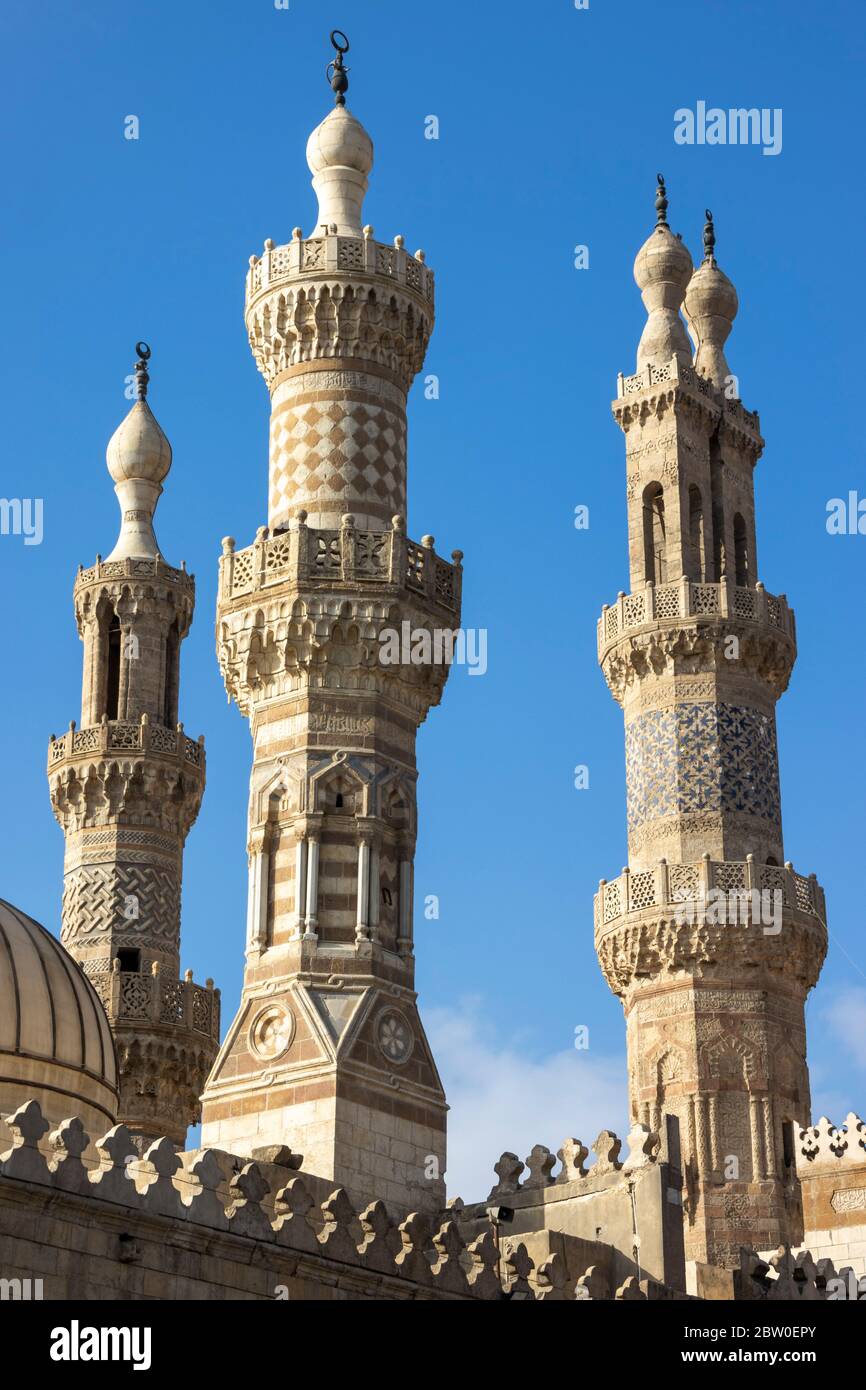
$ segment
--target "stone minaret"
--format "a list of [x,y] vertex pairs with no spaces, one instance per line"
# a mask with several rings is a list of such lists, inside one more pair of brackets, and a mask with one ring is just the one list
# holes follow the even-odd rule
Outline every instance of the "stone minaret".
[[[648,314],[633,376],[620,377],[613,413],[626,439],[631,591],[603,610],[598,632],[600,664],[625,717],[629,863],[618,879],[602,883],[595,904],[596,947],[607,982],[622,999],[627,1020],[631,1118],[661,1131],[669,1160],[682,1173],[687,1258],[735,1266],[740,1243],[772,1248],[799,1237],[801,1224],[792,1125],[809,1122],[810,1104],[804,1021],[804,999],[817,980],[826,949],[825,898],[814,877],[801,877],[784,859],[774,710],[787,684],[796,654],[794,617],[784,597],[769,594],[757,577],[753,471],[763,447],[758,416],[744,408],[724,354],[738,303],[733,285],[716,265],[711,215],[705,230],[705,258],[694,274],[688,250],[667,226],[665,188],[659,179],[656,227],[637,255],[634,271]],[[693,359],[679,311],[683,303],[696,348]]]
[[210,980],[204,989],[179,976],[181,879],[184,842],[198,812],[205,781],[204,741],[187,738],[178,719],[180,646],[191,624],[194,604],[194,577],[167,564],[159,551],[151,520],[171,463],[171,448],[146,401],[148,348],[139,343],[135,377],[137,400],[109,442],[107,459],[122,513],[121,531],[111,556],[78,573],[74,588],[75,615],[84,650],[81,724],[49,742],[48,773],[52,806],[66,837],[61,941],[87,972],[106,1008],[120,1059],[120,1119],[143,1141],[165,1135],[180,1145],[199,1116],[199,1097],[218,1046],[220,997]]
[[[431,535],[413,543],[406,536],[406,398],[423,361],[433,322],[433,275],[420,252],[409,256],[399,235],[384,245],[362,221],[362,201],[373,160],[372,140],[344,106],[345,74],[339,54],[334,77],[337,105],[309,138],[307,156],[320,206],[314,231],[252,257],[245,290],[249,344],[271,396],[268,524],[246,550],[223,541],[217,617],[218,654],[227,689],[250,723],[254,748],[249,807],[249,887],[245,975],[241,1003],[204,1094],[203,1142],[244,1155],[282,1143],[303,1154],[305,1168],[341,1183],[357,1198],[382,1197],[392,1210],[437,1210],[444,1196],[446,1101],[415,1002],[413,943],[413,862],[417,827],[415,738],[417,727],[440,698],[449,667],[423,650],[432,632],[449,634],[460,623],[460,552],[450,564],[435,553]],[[408,638],[400,661],[386,662],[384,637],[394,631]]]

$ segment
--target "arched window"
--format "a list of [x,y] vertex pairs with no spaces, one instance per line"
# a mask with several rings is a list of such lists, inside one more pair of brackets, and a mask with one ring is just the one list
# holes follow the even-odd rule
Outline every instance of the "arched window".
[[108,630],[108,648],[106,702],[106,712],[109,720],[117,720],[118,714],[120,679],[121,640],[121,629],[119,620],[115,614],[111,619]]
[[744,518],[738,513],[734,518],[735,581],[737,586],[742,587],[748,586],[750,582],[747,530]]
[[120,969],[122,973],[138,973],[141,969],[141,951],[137,948],[120,948],[117,954],[120,965]]
[[163,722],[169,728],[176,727],[178,716],[179,674],[179,632],[176,620],[167,634],[166,645]]
[[646,488],[643,498],[645,568],[645,577],[654,581],[657,585],[666,582],[666,541],[664,499],[662,486],[656,482]]
[[690,558],[691,578],[696,581],[703,581],[706,577],[703,505],[701,490],[694,484],[689,487],[689,537],[691,554]]

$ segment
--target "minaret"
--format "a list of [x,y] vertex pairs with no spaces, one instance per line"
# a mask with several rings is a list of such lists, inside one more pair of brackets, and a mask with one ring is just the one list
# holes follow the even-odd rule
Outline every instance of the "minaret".
[[[254,753],[249,806],[249,887],[245,975],[241,1003],[204,1095],[203,1142],[241,1155],[282,1143],[303,1154],[305,1170],[336,1180],[358,1198],[382,1198],[393,1211],[440,1209],[444,1194],[446,1101],[415,1002],[413,942],[413,863],[417,826],[415,741],[417,728],[441,696],[449,665],[424,647],[459,626],[461,555],[450,564],[435,553],[432,535],[414,543],[406,535],[406,397],[422,364],[433,323],[433,275],[420,251],[409,256],[399,235],[385,245],[362,222],[362,201],[373,159],[372,140],[345,105],[344,41],[332,69],[336,106],[310,136],[306,154],[320,206],[314,231],[252,257],[246,285],[246,323],[253,354],[271,392],[269,520],[246,550],[222,542],[216,642],[227,691],[250,722]],[[393,634],[401,634],[401,659],[392,661]]]
[[199,1096],[218,1047],[219,995],[209,980],[204,988],[193,984],[191,971],[180,979],[180,909],[183,846],[199,808],[205,781],[204,739],[188,739],[178,719],[180,646],[189,629],[194,609],[194,577],[165,563],[153,532],[153,514],[172,461],[171,447],[146,401],[150,349],[140,342],[135,370],[136,401],[108,444],[107,462],[121,509],[121,530],[113,552],[89,569],[80,568],[74,586],[75,614],[84,649],[81,725],[49,743],[48,774],[52,806],[66,837],[61,940],[91,978],[106,1008],[121,1062],[119,1117],[142,1142],[165,1135],[180,1146],[199,1115]]
[[[784,597],[768,593],[757,576],[753,471],[763,447],[758,416],[743,407],[724,352],[738,304],[734,287],[715,262],[715,230],[708,212],[703,263],[693,274],[689,251],[667,226],[667,196],[659,176],[656,227],[637,255],[634,271],[648,313],[634,375],[620,378],[613,413],[626,439],[631,591],[603,610],[598,629],[599,663],[625,717],[629,863],[617,880],[602,882],[595,903],[596,947],[609,987],[622,998],[627,1024],[631,1118],[660,1130],[670,1163],[682,1173],[687,1258],[734,1266],[741,1243],[768,1249],[799,1238],[801,1222],[792,1126],[810,1115],[804,1012],[805,997],[816,982],[826,950],[825,898],[813,875],[803,878],[784,860],[774,705],[787,686],[796,653],[794,617]],[[679,312],[683,303],[696,350],[693,359]]]

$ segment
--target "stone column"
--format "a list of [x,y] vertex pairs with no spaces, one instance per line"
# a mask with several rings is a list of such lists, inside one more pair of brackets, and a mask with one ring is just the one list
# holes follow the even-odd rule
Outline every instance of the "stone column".
[[370,863],[371,840],[368,833],[362,833],[358,845],[357,901],[356,940],[361,941],[369,938],[370,934],[369,919]]
[[318,833],[309,833],[307,841],[308,846],[307,859],[307,879],[306,916],[304,936],[308,939],[316,936],[318,921],[317,917],[318,899],[318,877],[319,865],[320,837]]

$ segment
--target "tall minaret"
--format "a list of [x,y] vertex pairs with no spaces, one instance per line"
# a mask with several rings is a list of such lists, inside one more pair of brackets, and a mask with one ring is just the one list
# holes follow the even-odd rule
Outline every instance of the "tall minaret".
[[135,370],[136,401],[108,444],[107,460],[122,514],[120,534],[110,557],[78,572],[74,588],[75,619],[85,648],[81,724],[49,742],[48,773],[52,806],[66,837],[61,940],[87,973],[103,1000],[116,1041],[121,1070],[119,1118],[143,1141],[165,1135],[180,1145],[199,1116],[199,1096],[218,1046],[220,997],[210,980],[204,988],[193,984],[191,972],[180,978],[180,908],[183,846],[199,808],[205,781],[204,739],[188,739],[178,721],[180,646],[190,626],[194,605],[194,577],[165,563],[153,532],[153,514],[171,463],[171,447],[146,401],[150,349],[140,342]]
[[[610,987],[623,1001],[627,1025],[631,1118],[661,1131],[671,1165],[682,1172],[687,1258],[736,1266],[741,1243],[769,1249],[798,1238],[801,1223],[792,1126],[810,1116],[804,1001],[818,977],[826,949],[825,898],[814,877],[802,877],[784,860],[774,706],[786,687],[796,654],[794,614],[757,579],[753,471],[763,447],[758,416],[742,407],[724,349],[738,305],[734,287],[716,264],[713,218],[707,213],[704,261],[693,274],[690,253],[667,225],[667,196],[659,177],[656,227],[637,255],[634,271],[648,314],[633,376],[620,377],[613,413],[626,438],[631,591],[603,610],[598,632],[600,664],[625,717],[629,864],[618,879],[602,883],[595,904],[596,949]],[[696,350],[693,359],[679,311],[683,303]]]
[[303,1154],[305,1169],[340,1182],[357,1198],[382,1198],[394,1210],[438,1210],[444,1195],[446,1101],[415,1003],[413,942],[413,862],[417,827],[415,738],[417,727],[440,698],[449,667],[424,648],[460,624],[460,552],[449,563],[435,553],[431,535],[416,543],[406,538],[406,398],[422,365],[433,322],[433,276],[421,252],[409,256],[399,235],[384,245],[362,221],[362,201],[373,160],[372,140],[345,107],[344,41],[332,66],[336,106],[308,139],[307,156],[320,206],[314,231],[251,258],[246,288],[246,321],[252,350],[271,395],[269,523],[246,550],[223,541],[217,620],[218,654],[228,692],[249,720],[253,739],[248,841],[249,877],[246,966],[241,1003],[204,1095],[203,1142],[241,1154],[282,1143]]

